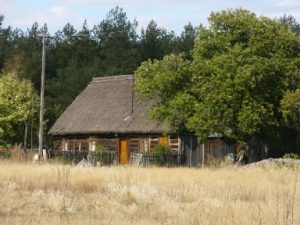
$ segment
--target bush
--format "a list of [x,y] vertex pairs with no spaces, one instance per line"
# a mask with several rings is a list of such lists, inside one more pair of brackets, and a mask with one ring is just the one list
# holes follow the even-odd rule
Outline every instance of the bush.
[[95,152],[98,153],[102,153],[107,151],[106,147],[102,145],[97,145]]
[[293,153],[287,153],[282,157],[285,159],[300,159],[300,155]]
[[170,153],[170,147],[165,145],[159,144],[155,146],[154,146],[152,150],[153,153],[156,154],[163,154],[161,155],[165,154]]
[[160,166],[162,166],[166,164],[167,162],[167,154],[171,153],[170,152],[170,147],[165,145],[159,144],[153,147],[152,151],[154,157],[154,161],[155,165]]
[[0,158],[10,158],[11,157],[11,153],[10,149],[6,147],[0,146]]
[[242,142],[238,143],[236,151],[237,153],[237,163],[240,164],[246,164],[248,161],[248,145],[245,143],[240,143]]

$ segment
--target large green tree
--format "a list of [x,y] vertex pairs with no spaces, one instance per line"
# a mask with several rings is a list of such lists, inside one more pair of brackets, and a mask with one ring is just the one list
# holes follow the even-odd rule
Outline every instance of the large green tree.
[[[169,76],[173,73],[181,73],[183,66],[167,66],[169,62],[168,57],[158,63],[157,61],[145,63],[137,70],[136,75],[139,82],[138,89],[145,96],[144,91],[149,96],[153,96],[160,100],[154,107],[166,108],[170,110],[158,112],[157,118],[169,120],[170,116],[187,109],[188,113],[182,113],[185,128],[196,133],[200,140],[205,140],[208,135],[215,132],[252,144],[262,140],[269,143],[274,139],[279,128],[283,122],[280,103],[286,91],[294,89],[299,85],[300,51],[300,39],[281,23],[266,17],[257,17],[254,13],[241,9],[211,13],[209,27],[199,29],[194,48],[192,61],[187,71],[193,75],[180,75],[186,79],[180,81],[188,85],[181,85],[171,80],[177,76]],[[186,102],[180,106],[176,103],[173,109],[167,108],[176,102],[178,92],[184,94]],[[169,90],[167,98],[161,93],[157,90]],[[145,85],[146,81],[158,85]],[[150,73],[156,74],[151,77]]]
[[266,17],[259,17],[248,11],[239,9],[231,11],[223,11],[219,13],[212,13],[209,19],[211,27],[202,29],[199,34],[194,51],[193,67],[194,93],[199,101],[194,115],[191,119],[189,125],[202,137],[209,132],[221,132],[229,136],[248,141],[255,136],[266,139],[269,133],[281,124],[280,102],[286,90],[293,88],[298,85],[300,61],[299,60],[300,46],[299,38],[279,23]]

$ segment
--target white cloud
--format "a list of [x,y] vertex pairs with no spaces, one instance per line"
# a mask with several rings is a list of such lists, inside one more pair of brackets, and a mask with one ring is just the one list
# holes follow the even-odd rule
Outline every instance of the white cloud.
[[173,10],[180,11],[189,10],[194,11],[202,9],[204,4],[199,3],[198,1],[192,0],[184,0],[186,1],[178,0],[165,0],[161,1],[155,0],[55,0],[56,3],[67,6],[95,7],[101,9],[106,8],[112,8],[118,5],[118,6],[122,7],[126,9],[130,9],[135,10],[137,14],[141,9],[144,13],[146,9],[147,10],[158,12],[164,10],[167,12],[170,10],[175,11]]
[[5,17],[4,22],[4,26],[12,25],[15,28],[22,28],[22,29],[31,27],[34,22],[38,22],[41,26],[45,23],[47,23],[49,31],[53,33],[62,28],[65,24],[69,22],[76,27],[81,27],[82,24],[85,18],[73,12],[62,6],[54,6],[47,8],[37,10],[32,8],[28,5],[24,5],[14,0],[4,3],[4,0],[0,0],[0,14],[3,14]]
[[281,0],[277,2],[276,6],[285,8],[289,8],[300,7],[300,0]]
[[67,12],[64,7],[60,6],[53,6],[55,7],[51,7],[49,10],[49,12],[50,12],[56,15],[60,15],[59,16],[64,14],[67,13]]

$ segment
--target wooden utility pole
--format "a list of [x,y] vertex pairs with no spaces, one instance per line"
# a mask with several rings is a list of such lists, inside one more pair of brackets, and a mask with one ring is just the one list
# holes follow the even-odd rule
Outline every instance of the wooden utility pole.
[[42,156],[43,152],[43,126],[44,120],[43,122],[44,110],[44,99],[45,81],[45,56],[46,58],[45,51],[45,33],[43,34],[42,45],[42,64],[41,77],[41,81],[40,100],[40,111],[39,130],[39,149],[38,147],[40,157]]
[[31,103],[31,123],[30,130],[31,128],[30,133],[30,150],[32,150],[33,138],[33,133],[32,135],[33,129],[33,94],[32,92]]

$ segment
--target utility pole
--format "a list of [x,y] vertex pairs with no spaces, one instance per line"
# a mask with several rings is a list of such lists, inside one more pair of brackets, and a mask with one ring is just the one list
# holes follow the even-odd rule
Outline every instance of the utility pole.
[[41,81],[40,100],[40,111],[39,130],[39,149],[38,147],[39,152],[39,156],[42,157],[43,151],[43,126],[44,120],[43,122],[44,110],[44,99],[45,81],[45,56],[46,58],[45,51],[45,33],[43,34],[42,43],[42,64],[41,77]]
[[[46,35],[45,31],[43,34],[42,41],[42,60],[41,77],[41,81],[40,100],[40,111],[39,130],[39,146],[38,148],[40,157],[43,157],[43,130],[44,118],[43,120],[44,112],[44,100],[45,82],[45,75],[46,61],[45,63],[46,57],[46,45],[45,47],[46,38],[51,38],[51,36]],[[89,35],[80,34],[82,35],[78,35],[70,36],[71,37],[89,37]]]

